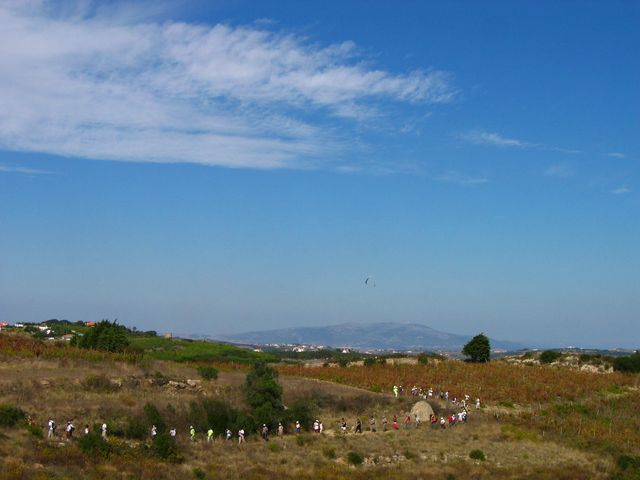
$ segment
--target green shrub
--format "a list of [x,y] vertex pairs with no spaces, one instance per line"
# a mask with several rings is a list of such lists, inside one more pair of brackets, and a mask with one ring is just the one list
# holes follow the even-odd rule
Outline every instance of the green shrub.
[[0,426],[9,427],[15,426],[18,422],[26,418],[26,413],[22,410],[20,408],[5,404],[0,406]]
[[294,424],[297,420],[304,427],[311,425],[316,417],[317,407],[315,401],[311,398],[303,398],[294,402],[288,409],[283,412],[283,424]]
[[155,425],[157,430],[158,434],[163,433],[167,431],[167,427],[165,422],[162,416],[155,405],[151,403],[146,403],[144,407],[144,412],[146,419],[147,423],[147,427],[150,429],[152,425]]
[[551,350],[546,350],[541,353],[539,358],[540,362],[544,364],[548,364],[552,363],[562,357],[562,353],[560,352],[555,351]]
[[122,352],[129,345],[129,341],[127,337],[129,331],[125,326],[118,325],[116,321],[110,322],[107,320],[103,320],[95,326],[91,328],[81,337],[77,336],[73,339],[72,343],[82,348],[110,351],[111,352]]
[[208,380],[216,380],[218,377],[218,371],[219,370],[214,367],[208,366],[202,366],[197,369],[197,370],[199,374],[203,379]]
[[158,433],[154,439],[152,445],[152,450],[155,456],[163,460],[174,462],[178,462],[182,460],[179,450],[174,438],[164,431],[163,433]]
[[363,362],[364,364],[364,366],[368,367],[376,365],[378,363],[376,358],[374,357],[366,357]]
[[413,460],[417,459],[417,455],[413,452],[407,449],[404,452],[404,454],[405,458],[409,460]]
[[35,437],[42,438],[43,436],[43,432],[41,428],[35,425],[28,424],[26,428],[29,433]]
[[336,452],[334,447],[325,447],[322,452],[325,457],[329,459],[335,459],[336,457]]
[[364,461],[364,459],[360,453],[353,451],[351,451],[347,453],[347,458],[348,462],[352,465],[357,466],[361,465]]
[[203,480],[206,478],[206,474],[205,473],[201,468],[197,467],[196,466],[193,470],[193,475],[195,479],[199,480]]
[[628,373],[636,373],[640,372],[640,353],[636,352],[635,354],[628,356],[614,358],[616,359],[613,362],[613,368],[617,371]]
[[[124,430],[124,436],[130,439],[143,440],[147,438],[149,431],[146,422],[139,418],[134,418],[129,420]],[[117,434],[112,428],[112,434],[117,435]]]
[[470,451],[470,458],[476,460],[485,461],[486,459],[485,455],[483,451],[478,449],[477,449]]
[[267,447],[269,450],[270,451],[274,453],[278,453],[282,451],[283,450],[282,446],[278,443],[272,442],[270,442]]
[[247,414],[235,409],[226,401],[215,399],[203,399],[203,400],[191,402],[189,407],[188,418],[189,423],[195,427],[197,431],[205,431],[212,427],[216,435],[223,435],[227,427],[232,431],[237,431],[242,428],[247,432],[252,432],[258,427],[257,422]]
[[111,382],[109,378],[104,375],[90,375],[85,378],[84,383],[85,389],[101,393],[110,393],[118,390],[118,387]]
[[620,455],[617,460],[617,464],[619,468],[623,470],[627,470],[631,468],[635,468],[637,465],[637,460],[634,458],[628,455]]
[[82,452],[92,457],[98,456],[104,458],[108,458],[112,452],[112,446],[101,437],[100,433],[95,431],[79,438],[78,445]]
[[424,365],[428,364],[429,362],[429,355],[425,353],[422,353],[418,355],[417,359],[419,364]]

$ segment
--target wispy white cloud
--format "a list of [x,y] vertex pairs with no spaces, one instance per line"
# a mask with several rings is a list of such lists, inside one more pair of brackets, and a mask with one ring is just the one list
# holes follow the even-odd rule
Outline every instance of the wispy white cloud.
[[632,191],[629,187],[625,186],[621,186],[619,187],[614,189],[609,192],[616,195],[618,195],[627,194],[632,192]]
[[0,164],[0,173],[17,173],[31,175],[50,175],[54,173],[50,171],[25,167],[6,165]]
[[513,147],[520,148],[537,146],[537,145],[517,139],[506,137],[498,133],[479,130],[472,130],[474,131],[467,132],[460,135],[461,139],[469,143],[480,145],[488,145],[502,147]]
[[544,175],[549,177],[566,178],[573,176],[575,173],[571,165],[567,163],[563,162],[564,163],[559,163],[551,165],[544,171]]
[[450,170],[436,176],[435,179],[440,182],[451,183],[464,186],[468,186],[484,184],[488,182],[488,179],[484,176],[472,176],[456,171]]
[[248,26],[213,25],[209,26],[175,22],[156,23],[140,20],[138,12],[77,12],[52,15],[50,3],[36,1],[2,4],[0,12],[0,148],[91,158],[131,161],[188,162],[231,167],[273,168],[305,168],[318,165],[323,159],[345,152],[350,127],[373,114],[378,115],[388,102],[422,104],[450,102],[455,95],[448,72],[418,70],[401,75],[369,66],[352,42],[321,46],[295,35],[270,31],[262,23]]
[[618,152],[611,152],[607,154],[607,156],[615,158],[621,158],[619,159],[626,158],[626,156],[624,153]]

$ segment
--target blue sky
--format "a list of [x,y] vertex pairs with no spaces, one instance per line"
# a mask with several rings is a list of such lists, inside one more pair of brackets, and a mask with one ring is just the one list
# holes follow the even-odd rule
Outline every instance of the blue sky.
[[[139,328],[210,334],[292,326],[372,321],[418,322],[453,333],[485,332],[494,337],[543,345],[639,347],[640,339],[640,196],[640,61],[638,57],[640,8],[637,2],[361,2],[239,1],[154,3],[9,1],[0,10],[0,321],[110,318]],[[375,276],[375,288],[363,284],[367,275]]]

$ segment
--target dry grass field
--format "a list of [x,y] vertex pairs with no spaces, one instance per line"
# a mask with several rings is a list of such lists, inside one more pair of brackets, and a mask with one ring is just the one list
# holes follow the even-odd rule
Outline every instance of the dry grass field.
[[[188,440],[189,405],[207,399],[222,399],[241,407],[244,372],[230,367],[214,381],[201,380],[193,365],[160,361],[123,361],[120,357],[106,358],[3,355],[0,364],[0,403],[18,406],[29,413],[33,428],[0,428],[0,479],[104,479],[127,478],[152,479],[189,478],[257,479],[261,478],[304,479],[376,478],[403,479],[507,479],[612,478],[621,473],[615,461],[621,452],[638,455],[637,423],[630,423],[628,432],[615,422],[616,413],[623,411],[637,417],[638,393],[628,387],[636,381],[631,377],[592,374],[578,375],[550,369],[445,362],[434,366],[387,366],[316,369],[283,368],[280,378],[285,405],[300,399],[312,399],[327,430],[321,435],[306,432],[300,435],[290,434],[264,442],[254,433],[243,446],[217,438],[209,445],[200,431],[194,444]],[[487,406],[479,411],[472,409],[468,423],[443,430],[427,427],[373,433],[366,431],[368,415],[376,416],[381,431],[381,416],[403,418],[414,401],[360,388],[396,382],[444,387],[443,372],[448,372],[450,391],[475,395],[480,392]],[[130,420],[138,418],[147,402],[155,404],[169,424],[178,428],[179,461],[167,462],[150,455],[148,438],[133,440],[121,434]],[[54,417],[62,428],[68,419],[75,421],[77,437],[82,427],[107,422],[110,429],[108,456],[83,453],[76,440],[47,439],[45,426],[49,417]],[[339,433],[338,422],[344,416],[352,427],[357,416],[363,419],[365,433]],[[602,437],[610,431],[627,437],[623,442],[604,442],[613,450],[602,455]],[[438,414],[450,413],[452,407],[436,400],[433,405]],[[471,451],[480,450],[486,460],[470,458]],[[521,378],[540,383],[536,389]],[[554,426],[549,418],[566,419]],[[512,391],[517,404],[507,403]],[[589,438],[600,438],[591,446]]]

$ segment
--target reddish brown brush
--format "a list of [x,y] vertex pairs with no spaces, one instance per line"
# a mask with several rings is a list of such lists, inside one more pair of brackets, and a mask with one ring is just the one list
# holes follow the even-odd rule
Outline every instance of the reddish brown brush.
[[449,391],[450,398],[457,397],[467,394],[474,398],[479,397],[484,401],[497,402],[501,401],[521,403],[542,402],[580,397],[618,385],[633,385],[635,378],[620,373],[600,374],[561,368],[513,365],[497,361],[484,364],[467,363],[459,361],[445,361],[426,365],[395,365],[353,366],[346,368],[328,367],[306,368],[298,366],[279,366],[279,371],[284,374],[297,375],[350,385],[371,390],[391,393],[393,385],[402,385],[407,393],[413,385],[424,388],[432,388],[438,391]]

